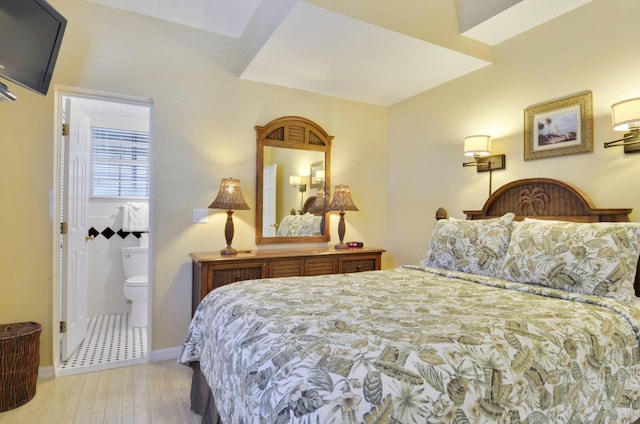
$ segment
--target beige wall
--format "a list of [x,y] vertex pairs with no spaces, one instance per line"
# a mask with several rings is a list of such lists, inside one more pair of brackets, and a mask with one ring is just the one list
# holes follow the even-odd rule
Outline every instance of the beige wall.
[[[152,350],[182,345],[190,317],[191,275],[189,252],[218,250],[224,246],[224,211],[210,211],[209,224],[192,224],[192,208],[207,208],[215,196],[222,178],[231,176],[241,180],[243,193],[252,210],[235,212],[234,248],[254,249],[255,171],[255,125],[263,125],[280,116],[299,115],[313,120],[334,136],[332,155],[332,182],[351,184],[354,200],[362,211],[347,214],[347,236],[373,246],[384,246],[385,196],[379,189],[385,186],[386,109],[378,107],[240,80],[228,72],[228,39],[81,0],[53,0],[52,4],[69,20],[54,78],[56,84],[151,99],[153,103],[152,122],[152,213],[153,311]],[[52,365],[54,292],[52,278],[52,245],[53,224],[48,215],[48,190],[53,187],[53,154],[54,90],[42,97],[10,84],[19,101],[0,103],[0,136],[3,152],[0,159],[1,191],[5,211],[0,260],[0,322],[39,321],[44,328],[41,340],[41,366]],[[337,240],[337,218],[331,217],[331,238]]]
[[[239,178],[248,204],[255,209],[255,127],[283,115],[300,115],[313,120],[335,136],[332,151],[332,183],[349,184],[360,211],[347,213],[347,238],[388,249],[383,267],[418,262],[424,255],[437,206],[446,206],[453,215],[462,216],[462,209],[479,209],[488,195],[488,174],[461,167],[463,137],[478,133],[490,133],[494,138],[494,152],[507,154],[507,170],[494,173],[494,188],[519,177],[555,177],[579,186],[601,207],[634,207],[633,219],[640,220],[640,197],[634,184],[640,176],[640,155],[624,155],[620,148],[603,150],[602,143],[621,135],[611,130],[609,108],[612,102],[640,95],[637,75],[640,4],[634,0],[596,0],[570,14],[502,44],[493,51],[495,64],[386,109],[242,80],[230,74],[230,40],[188,28],[78,0],[52,0],[53,5],[70,19],[53,83],[151,99],[153,103],[152,209],[153,291],[153,350],[181,345],[190,316],[190,252],[216,250],[224,246],[224,212],[210,211],[209,224],[192,224],[191,209],[206,207],[216,195],[221,177]],[[44,98],[10,84],[20,101],[0,103],[0,139],[3,151],[0,160],[0,192],[4,201],[4,224],[0,260],[0,323],[33,320],[43,323],[42,365],[52,365],[53,304],[52,259],[53,222],[48,217],[48,190],[53,187],[54,105],[53,90]],[[594,93],[594,153],[523,162],[523,111],[527,106],[588,89]],[[253,210],[235,212],[235,248],[255,248]],[[331,216],[331,242],[337,241],[337,216]]]
[[[488,173],[475,173],[472,168],[462,168],[461,163],[469,159],[462,155],[463,137],[486,132],[494,137],[493,153],[506,153],[507,170],[494,172],[494,189],[514,179],[537,177],[557,178],[576,185],[591,197],[597,207],[634,207],[633,220],[640,220],[640,198],[637,182],[640,178],[640,155],[624,155],[621,147],[604,150],[603,142],[620,138],[622,134],[611,129],[610,105],[617,101],[640,96],[640,51],[638,47],[640,36],[640,2],[632,0],[595,0],[573,12],[512,39],[495,48],[493,65],[388,108],[389,131],[387,171],[388,238],[386,247],[394,264],[415,263],[422,259],[433,227],[435,210],[440,206],[446,207],[452,216],[463,217],[462,210],[481,209],[488,194]],[[583,91],[593,91],[594,153],[528,161],[523,161],[523,110],[528,106]]]

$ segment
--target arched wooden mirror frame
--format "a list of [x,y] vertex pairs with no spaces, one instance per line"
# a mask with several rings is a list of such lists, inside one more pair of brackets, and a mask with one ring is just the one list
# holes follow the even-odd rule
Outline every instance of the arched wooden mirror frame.
[[328,205],[330,197],[330,186],[331,143],[333,139],[324,129],[309,119],[296,116],[285,116],[274,120],[264,126],[256,126],[257,150],[256,177],[256,215],[255,222],[256,244],[295,243],[326,242],[330,241],[329,224],[329,219],[326,219],[327,212],[324,213],[324,218],[321,223],[321,235],[313,236],[279,237],[267,237],[263,235],[263,175],[265,147],[273,147],[311,151],[324,152],[324,165],[325,177],[324,181],[325,197],[325,204]]

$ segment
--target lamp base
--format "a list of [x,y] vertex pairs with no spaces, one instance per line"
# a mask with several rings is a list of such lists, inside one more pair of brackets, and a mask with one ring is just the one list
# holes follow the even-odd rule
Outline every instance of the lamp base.
[[237,250],[231,247],[232,246],[228,246],[225,248],[220,250],[220,254],[223,255],[233,255],[237,254]]
[[340,242],[333,247],[336,249],[346,249],[350,247],[345,243],[343,242]]

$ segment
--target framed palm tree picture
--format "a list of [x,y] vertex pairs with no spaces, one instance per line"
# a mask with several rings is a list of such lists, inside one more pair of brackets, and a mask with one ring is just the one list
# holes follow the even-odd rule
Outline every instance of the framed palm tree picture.
[[524,120],[524,160],[530,160],[581,153],[593,152],[593,129],[592,106],[592,91],[586,91],[551,101],[531,106],[525,109]]

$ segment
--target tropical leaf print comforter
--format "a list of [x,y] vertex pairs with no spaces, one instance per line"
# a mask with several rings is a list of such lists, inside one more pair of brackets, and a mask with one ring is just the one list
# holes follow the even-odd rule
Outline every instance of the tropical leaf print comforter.
[[382,271],[326,276],[244,281],[218,288],[205,297],[194,316],[180,359],[183,364],[198,360],[212,392],[223,423],[629,423],[640,417],[640,352],[638,346],[640,312],[629,305],[613,300],[441,269],[415,266]]
[[322,217],[307,213],[303,215],[289,215],[285,216],[278,227],[277,234],[278,237],[305,236],[311,236],[320,235],[320,226]]

